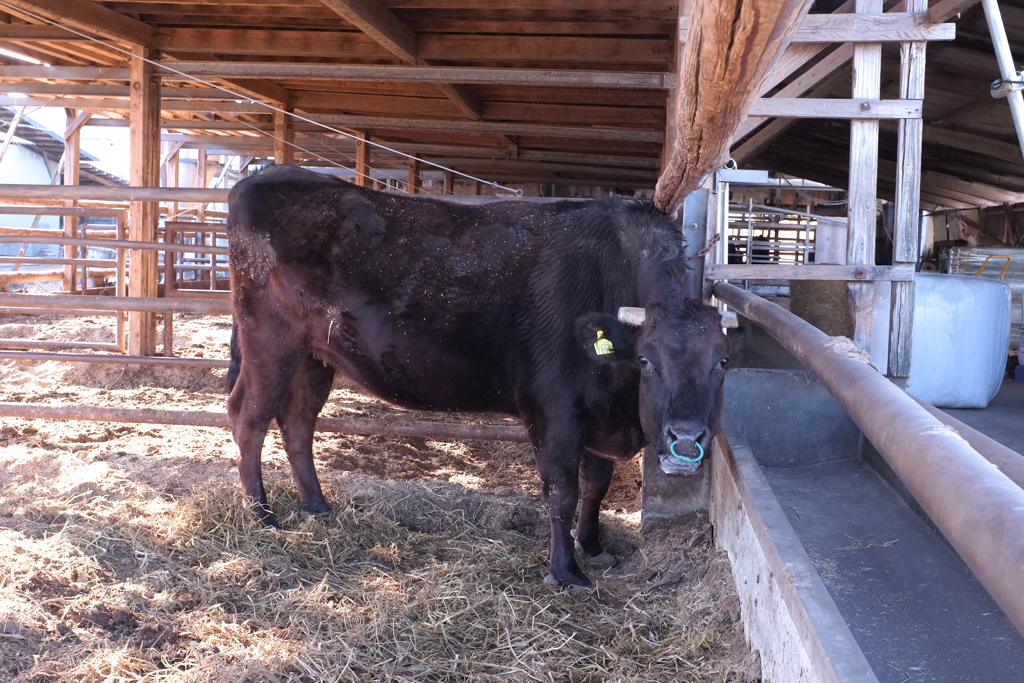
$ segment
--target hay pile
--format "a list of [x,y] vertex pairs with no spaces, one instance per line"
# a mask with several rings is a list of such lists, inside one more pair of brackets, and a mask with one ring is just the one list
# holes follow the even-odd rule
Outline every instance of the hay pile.
[[[697,681],[754,680],[737,635],[720,558],[710,558],[707,520],[699,515],[600,580],[600,589],[564,591],[545,586],[546,541],[524,530],[543,528],[540,507],[526,495],[460,490],[470,512],[449,508],[453,484],[387,482],[365,475],[348,475],[327,489],[331,501],[349,500],[326,519],[302,519],[292,494],[281,484],[271,490],[275,509],[294,511],[282,519],[286,532],[255,527],[235,485],[212,483],[178,500],[163,495],[144,502],[131,484],[80,488],[64,498],[50,494],[40,501],[6,496],[0,506],[0,638],[0,680],[21,681],[618,681]],[[628,525],[612,519],[614,549],[640,541]]]
[[[536,475],[521,480],[530,453],[488,444],[442,444],[375,437],[321,440],[320,468],[326,495],[336,509],[327,518],[303,519],[277,439],[268,439],[266,475],[272,505],[280,514],[284,532],[256,527],[240,494],[228,436],[215,430],[7,420],[0,431],[0,682],[198,681],[616,681],[759,681],[757,659],[745,647],[728,566],[713,549],[706,516],[696,515],[675,526],[640,536],[631,482],[622,485],[615,513],[603,515],[608,547],[623,563],[603,574],[590,567],[599,589],[566,591],[543,585],[548,570],[546,517],[536,494]],[[34,400],[74,401],[130,403],[132,390],[159,404],[172,397],[166,388],[120,386],[111,390],[48,385]],[[224,397],[187,393],[181,397],[192,408]],[[27,392],[24,386],[0,388],[0,401]],[[421,463],[414,471],[381,466],[411,459]],[[435,479],[399,478],[433,471]]]

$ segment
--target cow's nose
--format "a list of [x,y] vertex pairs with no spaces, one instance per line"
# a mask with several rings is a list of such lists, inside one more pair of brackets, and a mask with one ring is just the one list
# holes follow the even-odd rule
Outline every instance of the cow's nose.
[[702,426],[679,423],[674,424],[670,423],[666,427],[666,435],[670,442],[674,441],[678,441],[699,443],[707,436],[707,429]]

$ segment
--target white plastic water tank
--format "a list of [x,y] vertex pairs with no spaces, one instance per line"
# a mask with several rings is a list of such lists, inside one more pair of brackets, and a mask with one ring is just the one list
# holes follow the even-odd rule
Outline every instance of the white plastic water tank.
[[[915,299],[912,347],[911,375],[908,392],[938,407],[959,408],[985,408],[999,390],[1005,371],[1009,347],[1011,294],[1008,284],[991,279],[959,275],[920,273],[915,275]],[[881,282],[876,291],[871,350],[876,365],[884,368],[888,352],[888,325],[891,285]]]

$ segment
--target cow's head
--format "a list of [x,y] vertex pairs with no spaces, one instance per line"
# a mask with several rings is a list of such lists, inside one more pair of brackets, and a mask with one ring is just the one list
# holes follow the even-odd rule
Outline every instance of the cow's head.
[[716,309],[687,299],[674,306],[660,303],[636,310],[643,313],[643,321],[637,331],[631,330],[613,316],[604,314],[587,315],[580,327],[588,351],[596,362],[636,364],[640,374],[639,401],[640,420],[648,443],[657,453],[661,469],[668,474],[692,474],[698,470],[717,428],[721,409],[724,369],[729,360],[729,342],[722,329],[721,317]]

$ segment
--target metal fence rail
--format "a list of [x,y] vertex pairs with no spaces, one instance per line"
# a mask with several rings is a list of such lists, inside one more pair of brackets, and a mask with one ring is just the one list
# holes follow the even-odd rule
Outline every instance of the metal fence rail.
[[778,306],[726,283],[718,283],[712,288],[715,296],[766,330],[824,384],[894,470],[923,509],[1015,625],[1024,633],[1024,490],[971,447],[960,435],[917,404],[911,397],[865,363],[856,359],[852,344],[839,344],[816,328]]

